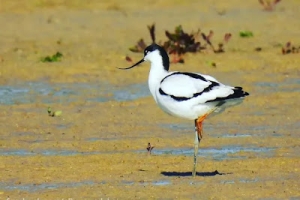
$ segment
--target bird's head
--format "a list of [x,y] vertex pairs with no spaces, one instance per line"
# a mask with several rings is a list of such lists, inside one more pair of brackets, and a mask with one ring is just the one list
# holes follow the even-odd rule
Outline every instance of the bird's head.
[[169,69],[169,57],[167,53],[164,49],[164,48],[154,43],[145,48],[144,53],[144,58],[142,59],[138,62],[130,67],[126,68],[118,68],[121,69],[130,69],[140,64],[145,61],[149,61],[149,62],[154,65],[158,65],[162,66],[167,72]]

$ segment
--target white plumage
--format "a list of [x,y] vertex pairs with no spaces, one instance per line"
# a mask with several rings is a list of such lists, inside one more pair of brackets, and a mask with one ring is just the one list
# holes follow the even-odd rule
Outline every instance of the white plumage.
[[[195,74],[201,77],[205,78],[206,82],[200,79],[196,79],[184,74],[174,72],[169,75],[164,79],[162,81],[156,90],[154,95],[157,100],[158,105],[166,112],[172,115],[179,117],[188,119],[193,120],[208,113],[218,105],[221,101],[207,102],[219,98],[223,98],[233,94],[234,92],[234,87],[224,85],[220,83],[215,79],[207,75]],[[206,89],[216,83],[219,84],[206,91]],[[221,106],[225,106],[225,102],[224,101]],[[161,90],[166,94],[161,94]]]
[[194,161],[193,176],[196,176],[196,168],[198,148],[199,143],[202,137],[203,130],[202,127],[202,123],[205,118],[212,113],[220,113],[228,107],[236,105],[242,102],[243,98],[249,94],[240,87],[234,87],[222,84],[214,78],[208,75],[203,75],[198,73],[182,72],[169,72],[169,57],[165,50],[157,44],[153,44],[144,49],[144,57],[142,60],[130,67],[120,69],[129,69],[134,67],[145,61],[150,61],[151,65],[148,81],[150,91],[154,99],[162,110],[171,115],[196,121],[195,122],[195,128],[196,132],[195,137]]

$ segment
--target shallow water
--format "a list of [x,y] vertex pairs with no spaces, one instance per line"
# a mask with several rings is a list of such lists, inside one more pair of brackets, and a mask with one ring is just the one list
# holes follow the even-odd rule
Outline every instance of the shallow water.
[[[246,159],[247,156],[234,155],[241,152],[254,153],[258,157],[270,157],[274,155],[274,151],[276,148],[269,147],[267,148],[255,147],[233,146],[225,146],[217,148],[199,148],[199,157],[211,158],[215,160],[238,159]],[[73,150],[57,150],[55,149],[51,150],[47,149],[43,150],[37,150],[31,151],[24,149],[0,149],[0,156],[33,156],[37,155],[50,156],[62,156],[85,155],[109,154],[123,153],[120,151],[115,151],[111,152],[105,151],[97,151],[81,152]],[[164,154],[177,155],[186,155],[190,156],[193,155],[193,149],[185,149],[180,148],[176,149],[154,149],[152,152],[153,155],[160,155]],[[136,153],[146,153],[146,150],[140,150]]]
[[[91,102],[104,102],[113,100],[118,101],[128,101],[150,96],[150,92],[146,83],[140,84],[134,84],[123,86],[116,86],[106,83],[91,83],[93,82],[85,83],[49,83],[42,81],[38,82],[19,82],[18,84],[10,85],[4,85],[0,86],[0,104],[10,105],[15,104],[24,104],[40,102],[45,103],[66,103],[75,102],[84,95],[86,97],[84,101]],[[261,91],[270,93],[279,92],[293,92],[300,91],[300,83],[299,79],[286,79],[285,81],[280,83],[274,82],[258,82],[254,85]]]
[[[252,137],[256,138],[256,137],[260,138],[265,137],[286,137],[282,132],[287,129],[290,130],[295,130],[295,131],[300,129],[300,121],[289,125],[282,124],[274,125],[247,125],[249,126],[244,125],[241,129],[240,125],[232,123],[230,125],[221,123],[215,124],[210,124],[209,121],[205,124],[204,129],[205,133],[209,133],[209,137],[224,138],[237,138]],[[194,131],[193,123],[179,123],[177,124],[161,124],[160,126],[163,128],[170,129],[179,133],[185,134],[189,133],[193,133]],[[228,129],[239,130],[234,133],[228,133]],[[296,134],[289,136],[297,138],[300,137],[298,134]],[[256,113],[255,116],[260,116],[260,114]],[[226,131],[222,131],[222,129],[226,129]],[[266,113],[263,111],[264,115]]]
[[300,90],[300,79],[294,78],[289,78],[282,81],[280,83],[276,82],[258,82],[254,84],[257,87],[262,91],[265,93],[284,92],[299,92]]
[[[223,147],[215,148],[200,148],[198,152],[198,156],[200,157],[204,157],[208,159],[212,158],[211,159],[219,161],[225,160],[236,159],[246,159],[249,157],[247,156],[242,156],[237,153],[245,152],[248,153],[254,153],[250,155],[254,156],[253,155],[253,154],[257,157],[270,157],[274,156],[276,148],[272,147],[256,147],[234,146],[221,146]],[[178,155],[186,155],[190,156],[194,154],[194,150],[192,149],[154,149],[152,152],[157,155],[165,154]]]
[[48,83],[41,81],[43,82],[25,82],[14,85],[6,85],[0,86],[0,104],[10,105],[15,104],[44,103],[68,103],[75,102],[82,99],[82,97],[85,97],[84,101],[91,102],[123,101],[129,101],[148,96],[150,95],[147,84],[137,84],[127,85],[123,87],[120,87],[105,83]]
[[[219,1],[169,1],[157,0],[153,3],[127,0],[125,4],[118,1],[38,1],[11,1],[1,1],[0,14],[1,29],[0,45],[0,129],[0,199],[129,199],[299,199],[299,160],[300,144],[299,95],[300,88],[299,69],[300,63],[299,54],[281,55],[281,47],[288,41],[299,47],[299,0],[281,1],[272,12],[266,12],[257,1],[246,1],[241,4],[239,0]],[[129,67],[132,63],[125,60],[126,54],[136,62],[143,55],[132,53],[127,49],[142,37],[148,45],[151,41],[146,27],[153,22],[156,24],[156,41],[165,40],[165,32],[181,24],[187,33],[200,28],[203,33],[214,31],[212,42],[216,45],[222,41],[225,33],[232,33],[232,38],[225,46],[225,54],[214,54],[211,49],[195,54],[185,56],[185,64],[171,64],[171,71],[192,71],[211,75],[226,84],[241,86],[250,94],[242,104],[206,121],[204,125],[204,136],[199,148],[199,160],[196,177],[192,179],[194,123],[170,117],[160,111],[150,95],[146,82],[149,71],[149,62],[129,71],[117,70],[117,67]],[[39,62],[41,57],[54,54],[57,50],[63,53],[62,62],[46,63]],[[48,117],[46,110],[50,103],[53,109],[63,110],[63,114],[58,117]],[[253,32],[253,38],[239,38],[239,32],[246,29]],[[149,141],[155,147],[151,155],[147,155],[146,147]],[[216,67],[208,66],[210,62],[215,62]],[[261,47],[262,51],[253,51],[257,47]]]
[[[15,190],[32,192],[36,192],[40,190],[53,190],[65,187],[72,188],[74,188],[82,186],[90,186],[96,184],[92,181],[84,181],[80,182],[62,183],[53,183],[35,184],[16,184],[0,182],[0,188],[4,190]],[[101,183],[104,184],[105,184],[105,182]],[[99,184],[98,182],[97,184]]]

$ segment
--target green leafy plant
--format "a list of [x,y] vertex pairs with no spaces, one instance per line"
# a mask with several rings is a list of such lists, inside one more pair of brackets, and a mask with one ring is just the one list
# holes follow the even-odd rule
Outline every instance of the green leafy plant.
[[51,107],[48,107],[47,111],[49,116],[54,117],[60,116],[62,113],[63,112],[59,110],[57,111],[52,111]]
[[63,56],[63,54],[59,52],[56,52],[55,54],[51,56],[48,56],[41,58],[42,63],[43,62],[57,62],[61,61],[61,59]]
[[249,31],[240,31],[239,33],[240,37],[248,38],[249,37],[253,37],[253,32]]
[[211,61],[207,61],[206,63],[208,66],[216,68],[217,67],[215,62]]

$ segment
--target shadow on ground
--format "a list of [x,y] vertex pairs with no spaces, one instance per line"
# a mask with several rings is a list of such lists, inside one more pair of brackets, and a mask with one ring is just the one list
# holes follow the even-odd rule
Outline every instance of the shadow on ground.
[[[183,177],[192,176],[192,172],[166,172],[164,171],[160,173],[165,176],[181,176]],[[196,172],[196,176],[203,176],[201,177],[211,176],[222,175],[233,174],[231,173],[221,173],[216,170],[212,172]]]

